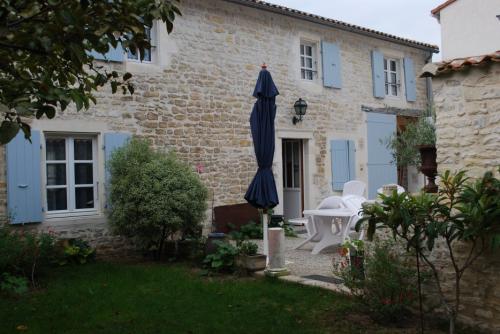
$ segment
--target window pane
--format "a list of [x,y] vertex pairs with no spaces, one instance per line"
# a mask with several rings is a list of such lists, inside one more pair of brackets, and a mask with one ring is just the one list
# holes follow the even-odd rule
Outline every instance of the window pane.
[[65,210],[67,210],[67,199],[66,190],[67,189],[64,188],[60,189],[47,189],[47,197],[48,211]]
[[301,71],[301,78],[304,79],[306,78],[305,74],[305,70],[303,68]]
[[389,93],[389,84],[386,84],[385,87],[385,94],[388,95]]
[[293,144],[293,167],[294,179],[294,183],[293,187],[296,188],[300,188],[300,173],[299,175],[300,167],[299,146],[299,142],[292,142]]
[[46,173],[47,171],[47,185],[66,185],[66,164],[64,163],[60,163],[56,164],[47,164]]
[[303,55],[304,55],[305,51],[304,53],[304,45],[301,44],[300,47],[300,54]]
[[75,188],[75,199],[76,209],[94,208],[93,187],[84,187],[80,188]]
[[311,71],[306,71],[307,75],[307,79],[309,80],[313,80],[313,72]]
[[310,46],[306,46],[306,55],[308,56],[312,56],[312,47]]
[[292,166],[292,149],[290,144],[292,144],[290,142],[286,142],[286,166],[285,166],[287,178],[287,182],[286,187],[289,188],[293,187],[293,183]]
[[397,86],[395,85],[391,85],[392,89],[392,95],[396,96],[398,95],[397,90]]
[[391,67],[391,71],[396,71],[396,63],[395,61],[391,61],[390,63]]
[[91,163],[75,163],[75,184],[93,184],[93,164]]
[[387,59],[384,59],[384,70],[387,70]]
[[385,80],[386,83],[388,83],[388,73],[386,72],[384,72]]
[[396,73],[391,73],[391,83],[395,83],[394,84],[397,82],[396,77]]
[[151,61],[151,49],[144,49],[144,56],[143,61]]
[[304,67],[305,65],[305,61],[303,57],[301,57],[301,67]]
[[49,160],[65,160],[65,146],[66,140],[64,139],[47,139],[46,142],[46,159]]
[[313,67],[312,64],[312,58],[307,58],[306,61],[306,66],[307,68],[311,68]]
[[75,160],[93,160],[92,151],[92,140],[90,139],[75,139],[74,142],[74,148]]

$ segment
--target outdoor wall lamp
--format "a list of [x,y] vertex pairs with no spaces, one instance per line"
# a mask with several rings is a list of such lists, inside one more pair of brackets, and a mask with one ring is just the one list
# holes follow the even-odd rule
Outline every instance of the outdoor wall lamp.
[[306,101],[300,98],[294,103],[294,109],[296,114],[297,115],[293,117],[293,123],[294,125],[302,121],[302,115],[303,117],[306,113],[308,105],[307,105]]

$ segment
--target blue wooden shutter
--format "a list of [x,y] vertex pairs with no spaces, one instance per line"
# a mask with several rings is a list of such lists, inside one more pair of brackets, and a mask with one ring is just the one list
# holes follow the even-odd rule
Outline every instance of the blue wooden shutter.
[[95,59],[100,60],[104,60],[118,62],[122,62],[123,60],[124,54],[124,50],[121,44],[120,42],[115,49],[110,44],[109,47],[109,51],[105,54],[101,54],[95,51],[91,51],[90,53]]
[[[110,174],[109,169],[108,162],[111,157],[113,152],[118,148],[123,147],[128,141],[131,137],[131,135],[127,133],[104,133],[104,143],[105,165],[105,186],[106,192],[110,179]],[[105,207],[108,207],[106,200]]]
[[379,98],[385,98],[385,87],[384,64],[384,57],[382,53],[374,49],[371,54],[372,58],[372,67],[373,89],[374,97]]
[[333,190],[339,191],[343,190],[344,183],[349,181],[355,179],[355,146],[353,141],[345,140],[331,140],[331,159],[332,181],[332,186]]
[[325,87],[338,88],[342,88],[341,68],[341,64],[340,51],[337,45],[333,43],[326,42],[322,42],[322,59],[323,81]]
[[416,101],[416,79],[414,69],[413,60],[410,58],[406,57],[405,59],[404,57],[404,73],[405,77],[406,97],[407,101],[412,102]]
[[24,134],[20,131],[16,137],[6,145],[7,173],[7,202],[9,219],[12,224],[18,224],[34,222],[42,222],[43,217],[41,173],[40,132],[32,129],[31,134],[31,143],[24,138]]

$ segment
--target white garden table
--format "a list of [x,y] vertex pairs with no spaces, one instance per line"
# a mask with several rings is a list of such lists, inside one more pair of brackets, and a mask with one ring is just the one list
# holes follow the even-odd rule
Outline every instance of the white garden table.
[[[304,243],[311,241],[319,241],[312,250],[312,254],[317,254],[324,249],[331,246],[339,244],[338,237],[341,236],[342,243],[350,227],[350,223],[357,213],[356,213],[349,209],[343,208],[338,209],[327,209],[305,210],[304,209],[303,214],[310,217],[315,230],[314,234],[309,237]],[[334,233],[332,228],[334,224],[336,228],[336,232]],[[341,226],[339,226],[339,221],[341,222]]]

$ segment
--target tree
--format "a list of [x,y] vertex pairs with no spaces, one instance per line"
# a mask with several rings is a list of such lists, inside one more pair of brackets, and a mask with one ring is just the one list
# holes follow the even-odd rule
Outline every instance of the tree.
[[181,14],[176,4],[179,0],[122,0],[118,1],[100,0],[0,0],[0,82],[0,113],[5,117],[0,126],[0,144],[8,143],[21,129],[28,140],[30,136],[30,126],[22,119],[32,116],[54,118],[57,109],[63,111],[73,102],[78,110],[89,107],[90,102],[97,103],[93,93],[100,87],[110,83],[113,93],[120,89],[125,94],[134,92],[134,88],[130,81],[131,74],[127,73],[120,75],[115,71],[109,71],[93,62],[92,50],[104,54],[121,43],[125,50],[139,51],[142,59],[145,49],[151,47],[143,27],[152,26],[153,20],[160,20],[165,23],[169,34],[172,30],[175,17]]
[[[381,195],[381,204],[368,205],[363,207],[363,217],[356,226],[357,231],[366,221],[368,225],[368,237],[371,241],[377,229],[389,229],[395,238],[399,238],[405,241],[407,250],[414,250],[417,255],[417,266],[420,260],[430,268],[434,278],[442,304],[448,315],[450,323],[450,334],[455,333],[455,324],[460,308],[461,282],[463,275],[481,255],[490,250],[500,246],[500,179],[496,178],[492,172],[486,172],[482,178],[471,181],[465,175],[465,171],[454,174],[447,171],[441,177],[441,185],[437,194],[422,193],[417,195],[394,193],[390,196]],[[439,267],[436,262],[440,260],[432,257],[431,253],[438,241],[445,246],[446,251],[444,259],[448,260],[448,265],[454,270],[454,293],[452,298],[446,295],[442,288],[442,280]],[[460,252],[465,253],[463,257],[457,256]]]
[[197,174],[188,166],[177,159],[172,153],[166,154],[152,150],[146,141],[134,139],[124,147],[113,152],[109,167],[111,178],[109,189],[109,209],[108,214],[111,227],[117,233],[134,239],[137,245],[145,250],[154,250],[161,258],[166,239],[196,237],[201,229],[200,225],[204,218],[207,207],[208,192]]

